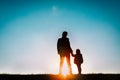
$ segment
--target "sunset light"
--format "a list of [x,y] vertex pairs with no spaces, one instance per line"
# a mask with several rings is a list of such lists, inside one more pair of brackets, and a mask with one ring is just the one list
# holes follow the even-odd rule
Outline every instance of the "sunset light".
[[[59,74],[60,59],[60,55],[58,54],[57,47],[57,40],[62,37],[62,32],[67,31],[68,33],[67,38],[69,38],[71,48],[74,54],[75,54],[76,49],[80,49],[82,53],[83,57],[83,64],[81,65],[82,69],[82,74],[91,73],[120,73],[120,17],[120,1],[118,0],[62,0],[0,0],[0,73],[23,74]],[[71,61],[70,61],[72,68],[72,73],[77,75],[78,70],[74,62],[74,57],[70,55]],[[68,65],[67,67],[66,58],[63,65],[62,73],[64,76],[69,74]]]

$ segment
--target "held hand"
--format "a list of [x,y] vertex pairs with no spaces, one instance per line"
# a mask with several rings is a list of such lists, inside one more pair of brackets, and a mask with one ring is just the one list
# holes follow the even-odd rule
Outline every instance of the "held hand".
[[74,57],[74,54],[71,55]]
[[73,51],[72,53],[71,51],[71,55],[74,57]]

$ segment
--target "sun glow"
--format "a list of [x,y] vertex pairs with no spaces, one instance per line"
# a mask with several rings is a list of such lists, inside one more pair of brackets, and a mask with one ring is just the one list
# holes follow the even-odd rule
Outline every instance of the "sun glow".
[[[66,59],[65,58],[62,70],[62,75],[65,75],[63,76],[69,75],[69,71]],[[76,65],[74,63],[73,58],[71,58],[71,64],[72,70],[72,74],[77,74],[78,73]]]
[[62,74],[65,78],[68,74],[69,73],[62,73]]
[[65,58],[62,71],[62,75],[64,75],[64,76],[69,74],[69,71],[67,63],[66,58]]

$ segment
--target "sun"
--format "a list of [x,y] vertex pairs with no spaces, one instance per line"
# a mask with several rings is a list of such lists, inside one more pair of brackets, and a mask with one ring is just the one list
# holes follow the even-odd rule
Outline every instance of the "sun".
[[[62,70],[62,75],[66,76],[69,75],[69,71],[68,66],[65,58]],[[77,74],[78,72],[77,67],[74,63],[74,61],[72,57],[71,59],[71,64],[72,70],[72,74]]]
[[62,75],[64,75],[64,76],[69,74],[68,66],[65,58],[62,70]]
[[64,76],[65,77],[69,74],[65,72],[61,74]]

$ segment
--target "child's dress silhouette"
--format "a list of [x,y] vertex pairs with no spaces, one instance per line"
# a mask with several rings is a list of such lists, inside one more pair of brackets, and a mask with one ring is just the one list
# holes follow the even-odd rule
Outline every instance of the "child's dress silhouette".
[[76,53],[74,56],[74,62],[77,66],[79,74],[81,74],[81,65],[83,62],[83,58],[81,53],[79,49],[78,50],[77,48]]

